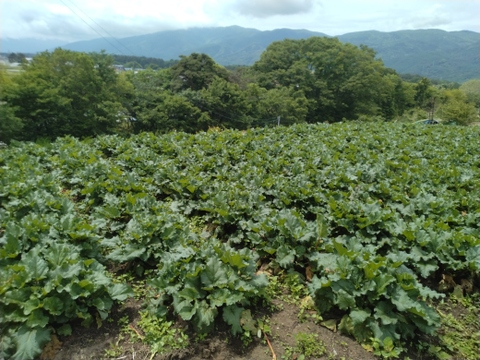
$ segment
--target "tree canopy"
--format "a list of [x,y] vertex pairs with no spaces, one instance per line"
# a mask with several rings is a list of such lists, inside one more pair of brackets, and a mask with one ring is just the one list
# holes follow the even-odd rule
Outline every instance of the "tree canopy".
[[260,60],[253,65],[253,69],[258,73],[258,84],[268,89],[283,87],[289,87],[303,92],[308,100],[308,118],[310,122],[325,121],[340,121],[344,119],[355,119],[360,115],[381,115],[385,99],[390,97],[393,101],[397,101],[393,88],[398,81],[397,77],[392,70],[386,68],[381,61],[375,58],[375,51],[364,46],[358,47],[351,44],[344,44],[335,38],[327,38],[314,37],[304,40],[288,40],[272,43],[261,56]]
[[217,76],[224,79],[228,79],[228,73],[226,69],[215,63],[214,60],[205,54],[192,53],[190,56],[183,56],[179,62],[171,67],[172,83],[172,89],[176,91],[188,89],[195,90],[201,90],[208,87]]
[[[457,87],[436,84],[425,78],[415,78],[415,82],[403,80],[394,70],[385,67],[371,48],[341,42],[335,38],[313,37],[305,40],[286,40],[272,43],[253,66],[227,69],[217,64],[208,55],[195,53],[182,57],[169,68],[158,69],[152,61],[145,69],[117,74],[113,67],[114,58],[103,53],[84,54],[60,49],[39,54],[29,63],[24,62],[22,74],[15,76],[0,75],[0,91],[0,140],[6,142],[12,139],[31,140],[69,135],[83,137],[115,132],[168,132],[173,130],[191,132],[206,130],[210,127],[245,129],[254,126],[277,125],[280,119],[282,125],[304,122],[335,122],[349,120],[380,119],[386,121],[398,118],[405,113],[419,117],[436,112],[444,118],[462,124],[478,121],[479,98],[478,81],[474,80]],[[137,61],[133,56],[124,60]]]
[[123,107],[119,98],[120,86],[117,75],[112,67],[112,58],[104,54],[94,54],[90,55],[59,49],[52,52],[44,52],[34,57],[31,63],[25,63],[23,73],[15,78],[15,83],[11,86],[7,86],[3,95],[3,99],[14,111],[15,116],[23,120],[23,125],[21,139],[30,140],[40,137],[53,138],[64,135],[87,136],[112,132],[115,128],[118,113],[122,111]]

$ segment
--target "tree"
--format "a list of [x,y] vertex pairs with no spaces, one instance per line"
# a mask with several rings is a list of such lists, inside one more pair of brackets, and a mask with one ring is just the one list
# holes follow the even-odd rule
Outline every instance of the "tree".
[[15,109],[6,101],[5,96],[6,92],[11,88],[15,86],[11,78],[7,74],[3,67],[0,71],[0,141],[8,144],[12,139],[19,139],[22,133],[23,123],[21,119],[15,116]]
[[148,66],[147,64],[146,69],[157,70],[161,67],[160,66],[156,64],[152,63],[148,64]]
[[480,79],[472,79],[462,84],[459,89],[464,93],[466,94],[467,98],[468,101],[472,103],[479,109],[480,109]]
[[272,43],[261,56],[260,60],[255,63],[253,67],[257,73],[259,85],[268,89],[283,87],[289,87],[303,92],[308,100],[308,121],[314,122],[321,121],[339,121],[344,118],[355,119],[361,114],[373,115],[380,114],[382,102],[390,93],[391,89],[387,86],[388,80],[385,76],[389,73],[381,61],[376,59],[374,51],[364,46],[359,48],[351,44],[343,44],[336,38],[313,37],[305,40],[286,40]]
[[21,63],[26,60],[26,56],[22,53],[11,53],[8,55],[8,59],[10,63]]
[[423,108],[427,106],[431,103],[431,100],[434,95],[434,91],[430,80],[429,79],[424,77],[416,84],[415,89],[415,93],[414,98],[416,106]]
[[422,78],[415,86],[415,93],[414,97],[415,105],[419,108],[426,111],[430,119],[433,119],[437,106],[439,95],[440,97],[440,90],[434,87],[431,82],[428,78]]
[[215,77],[218,77],[228,81],[228,73],[226,69],[216,64],[212,58],[204,54],[193,53],[189,56],[182,56],[180,61],[170,68],[172,77],[172,91],[177,92],[188,89],[198,91],[206,88],[211,84]]
[[292,88],[282,87],[268,90],[255,84],[249,84],[246,91],[248,100],[250,104],[250,115],[254,118],[253,125],[262,126],[268,124],[276,124],[279,116],[283,125],[289,125],[295,123],[305,122],[308,109],[308,101],[302,92]]
[[414,98],[415,94],[414,84],[402,81],[398,75],[392,71],[392,73],[385,76],[385,78],[382,101],[381,102],[381,115],[386,120],[391,120],[396,117],[403,115],[405,111],[415,106],[415,102]]
[[136,61],[130,61],[125,64],[126,69],[127,68],[136,69],[143,69],[142,65]]
[[112,67],[112,59],[105,54],[93,54],[89,55],[56,48],[54,52],[44,52],[34,57],[31,63],[24,65],[24,72],[14,78],[15,85],[7,90],[4,99],[14,110],[14,116],[21,119],[24,124],[22,137],[26,140],[33,140],[39,137],[54,138],[58,136],[69,135],[83,137],[112,132],[115,127],[118,114],[124,110],[119,98],[118,77]]
[[216,126],[228,128],[245,129],[250,124],[250,120],[248,116],[249,106],[244,93],[240,89],[238,85],[216,76],[212,81],[208,88],[202,89],[199,93],[200,97],[198,105],[202,110],[208,114],[211,120],[208,126]]
[[442,105],[440,106],[439,113],[442,119],[449,121],[453,121],[463,125],[467,125],[479,119],[478,113],[473,103],[469,103],[465,94],[460,90],[445,90],[443,94]]
[[208,116],[197,107],[192,102],[187,95],[188,91],[180,93],[175,93],[171,91],[171,76],[170,69],[165,69],[154,71],[150,69],[135,74],[128,74],[130,80],[134,87],[134,95],[131,107],[131,114],[136,120],[134,127],[136,131],[152,131],[161,133],[174,130],[190,132],[194,132],[201,129],[205,121],[208,121]]
[[155,101],[144,107],[137,108],[136,117],[137,121],[135,124],[136,131],[150,131],[158,133],[165,133],[174,130],[188,132],[195,132],[201,129],[201,122],[208,122],[208,115],[204,114],[200,109],[192,104],[189,99],[182,95],[173,93],[167,89],[157,93]]

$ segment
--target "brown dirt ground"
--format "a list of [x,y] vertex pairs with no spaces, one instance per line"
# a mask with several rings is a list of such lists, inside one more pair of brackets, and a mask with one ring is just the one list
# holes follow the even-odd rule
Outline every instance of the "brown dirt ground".
[[[178,350],[152,358],[148,347],[138,342],[132,343],[126,338],[118,342],[120,330],[117,322],[121,317],[128,316],[134,326],[140,309],[140,303],[135,301],[129,301],[121,307],[112,312],[113,322],[106,321],[100,328],[92,328],[88,329],[75,325],[72,336],[60,338],[60,342],[52,341],[42,355],[42,360],[90,360],[107,359],[130,360],[201,360],[205,359],[214,360],[273,360],[273,355],[265,340],[254,336],[254,340],[245,348],[240,339],[232,336],[226,325],[218,324],[215,332],[206,339],[201,341],[191,340],[190,346],[182,350]],[[318,340],[324,342],[326,349],[326,354],[318,359],[372,360],[377,358],[352,339],[321,326],[311,320],[299,321],[299,307],[278,299],[273,302],[277,310],[269,314],[271,333],[268,337],[277,359],[281,360],[287,349],[295,347],[295,335],[301,332],[318,335]],[[114,357],[107,357],[105,351],[111,348],[112,344],[118,344],[123,352]],[[296,359],[294,354],[291,358]]]

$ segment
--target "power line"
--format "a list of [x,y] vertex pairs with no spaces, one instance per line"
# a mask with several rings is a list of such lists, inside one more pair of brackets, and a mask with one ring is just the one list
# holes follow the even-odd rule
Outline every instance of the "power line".
[[80,8],[75,4],[73,0],[69,0],[69,2],[73,5],[85,16],[96,25],[101,29],[109,36],[119,43],[121,45],[134,56],[135,56],[135,53],[132,51],[124,44],[112,35],[105,29],[99,24],[94,20]]
[[100,33],[93,27],[87,22],[76,12],[66,3],[62,0],[60,0],[68,9],[78,17],[88,26],[113,47],[117,50],[123,55],[125,55],[123,51],[119,49],[112,43]]

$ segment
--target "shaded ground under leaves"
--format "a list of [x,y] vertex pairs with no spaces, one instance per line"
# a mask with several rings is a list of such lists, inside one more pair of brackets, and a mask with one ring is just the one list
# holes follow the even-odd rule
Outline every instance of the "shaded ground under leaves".
[[[134,329],[140,307],[139,302],[133,301],[128,302],[113,313],[114,322],[106,322],[99,328],[91,328],[87,329],[76,325],[71,336],[52,342],[47,350],[42,355],[42,360],[83,360],[98,359],[141,360],[147,359],[162,360],[198,360],[202,359],[221,360],[229,359],[236,360],[272,360],[275,353],[277,359],[297,359],[301,354],[295,353],[296,337],[300,333],[313,335],[317,343],[324,346],[324,354],[319,357],[309,357],[317,359],[377,359],[374,355],[363,349],[361,345],[350,338],[328,329],[315,323],[312,319],[299,320],[299,307],[280,300],[275,300],[276,310],[270,314],[269,325],[271,329],[271,334],[267,336],[271,344],[271,349],[264,338],[258,338],[256,334],[252,336],[251,344],[245,345],[239,337],[233,337],[227,327],[220,324],[214,333],[202,340],[192,338],[189,346],[185,349],[173,351],[165,354],[152,356],[149,347],[138,341],[132,343],[128,337],[121,336],[121,330],[118,324],[118,320],[127,315]],[[110,349],[110,354],[116,353],[112,357],[108,355]]]
[[[52,341],[45,347],[39,360],[90,360],[97,359],[138,360],[229,360],[299,360],[303,359],[299,350],[299,336],[308,337],[310,348],[303,352],[305,360],[312,359],[345,360],[372,360],[380,358],[366,350],[352,338],[336,332],[334,326],[323,327],[316,320],[314,312],[302,311],[298,302],[291,302],[285,297],[274,299],[270,309],[262,308],[256,310],[254,317],[266,319],[270,330],[268,335],[269,345],[263,335],[260,339],[254,333],[248,342],[239,336],[233,337],[227,324],[219,321],[213,333],[204,337],[196,335],[189,329],[188,324],[180,319],[176,319],[175,326],[184,330],[189,336],[189,342],[186,348],[153,355],[150,347],[140,341],[142,331],[138,325],[143,301],[130,299],[112,312],[111,319],[103,322],[100,327],[85,328],[74,323],[72,335],[67,337],[52,336]],[[480,310],[476,301],[465,302],[454,298],[436,306],[442,317],[442,325],[438,333],[442,338],[442,345],[439,338],[425,337],[424,342],[430,346],[442,346],[450,351],[449,360],[477,360],[480,352]],[[416,350],[411,349],[400,359],[419,360],[433,360],[439,357],[426,352],[420,353]]]

